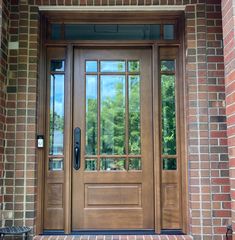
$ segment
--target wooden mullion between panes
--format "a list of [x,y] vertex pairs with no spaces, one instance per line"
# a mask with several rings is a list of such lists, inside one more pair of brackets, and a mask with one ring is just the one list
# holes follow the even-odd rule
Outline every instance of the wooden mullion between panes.
[[179,156],[177,155],[162,155],[161,158],[177,158]]
[[64,168],[65,174],[64,179],[65,177],[64,190],[65,193],[64,198],[64,232],[68,235],[71,231],[71,174],[71,170],[73,166],[72,161],[69,161],[72,159],[72,155],[71,148],[73,140],[71,136],[73,131],[72,126],[72,115],[70,114],[72,111],[72,81],[73,63],[72,58],[73,60],[73,48],[70,44],[67,48],[66,54],[65,71],[65,83],[64,87],[65,95],[64,99],[65,103],[65,110],[64,114],[66,117],[64,120],[64,135],[65,133],[64,140],[65,145],[64,150]]
[[125,152],[127,156],[125,160],[125,166],[126,170],[129,170],[129,157],[128,159],[129,151],[129,79],[127,71],[128,71],[128,63],[126,60],[126,77],[125,86],[126,90],[125,95],[125,113],[126,111],[125,118],[125,149],[126,147]]
[[100,107],[101,105],[101,101],[100,88],[101,90],[100,83],[100,62],[98,59],[97,62],[98,71],[97,78],[97,171],[101,170],[100,169],[100,153],[101,155],[100,146],[101,142],[100,135],[101,131],[100,127],[101,121],[101,111]]
[[161,167],[160,160],[161,162],[160,149],[161,140],[160,136],[161,122],[160,118],[161,114],[160,99],[160,88],[159,59],[159,47],[156,43],[156,45],[153,45],[152,55],[153,61],[152,65],[153,71],[153,84],[152,82],[153,90],[153,122],[154,142],[153,140],[154,146],[154,182],[155,190],[154,188],[155,198],[155,232],[159,234],[160,234],[161,230],[161,185],[160,187],[161,179]]
[[160,71],[161,75],[175,75],[175,71]]
[[[102,158],[128,158],[126,157],[133,158],[140,158],[143,156],[141,155],[130,155],[124,154],[126,155],[98,155]],[[94,159],[92,158],[96,158],[99,156],[97,155],[86,155],[85,158],[90,158]]]
[[49,159],[54,158],[64,158],[64,155],[48,155],[48,157]]

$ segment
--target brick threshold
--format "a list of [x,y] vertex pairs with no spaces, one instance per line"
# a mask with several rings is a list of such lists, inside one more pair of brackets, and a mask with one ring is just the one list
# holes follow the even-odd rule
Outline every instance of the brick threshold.
[[190,235],[62,235],[54,236],[56,235],[51,236],[47,235],[48,236],[36,236],[32,239],[35,240],[191,240],[194,238]]

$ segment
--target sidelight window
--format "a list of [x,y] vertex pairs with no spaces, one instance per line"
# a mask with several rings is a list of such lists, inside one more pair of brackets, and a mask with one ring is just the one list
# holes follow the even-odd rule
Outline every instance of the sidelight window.
[[64,148],[64,90],[65,62],[62,60],[51,60],[50,65],[50,96],[49,100],[50,104],[49,115],[49,171],[63,170],[64,160],[63,162]]
[[161,82],[161,134],[161,141],[162,143],[161,148],[162,162],[163,170],[177,170],[177,161],[176,156],[177,152],[176,145],[176,103],[175,80],[175,60],[161,60],[161,70],[160,74]]

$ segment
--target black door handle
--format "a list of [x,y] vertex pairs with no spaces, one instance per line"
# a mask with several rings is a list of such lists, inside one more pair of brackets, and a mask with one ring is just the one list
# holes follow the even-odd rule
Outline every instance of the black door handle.
[[80,168],[81,152],[81,129],[78,127],[74,129],[74,168],[75,170],[79,170]]

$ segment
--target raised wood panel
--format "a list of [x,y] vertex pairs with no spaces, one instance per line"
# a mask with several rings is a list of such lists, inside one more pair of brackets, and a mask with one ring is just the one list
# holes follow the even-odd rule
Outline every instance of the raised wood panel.
[[63,184],[48,184],[48,193],[47,191],[48,197],[48,202],[47,204],[49,208],[52,207],[58,207],[62,208],[63,206]]
[[162,229],[180,229],[180,218],[179,209],[163,209],[162,212]]
[[139,184],[133,185],[111,184],[105,185],[95,184],[87,184],[85,187],[85,204],[87,207],[92,206],[116,206],[114,205],[123,206],[141,206],[141,185]]
[[64,224],[63,215],[64,217],[64,212],[63,208],[47,208],[47,214],[51,217],[44,218],[44,229],[47,230],[58,230],[63,229]]
[[119,208],[121,209],[95,209],[93,210],[89,209],[85,209],[84,227],[88,229],[141,229],[143,226],[143,210],[141,209],[128,209],[128,215],[126,214],[126,210]]
[[178,208],[179,205],[178,190],[177,184],[163,184],[162,187],[162,193],[163,203],[162,205],[163,209]]

